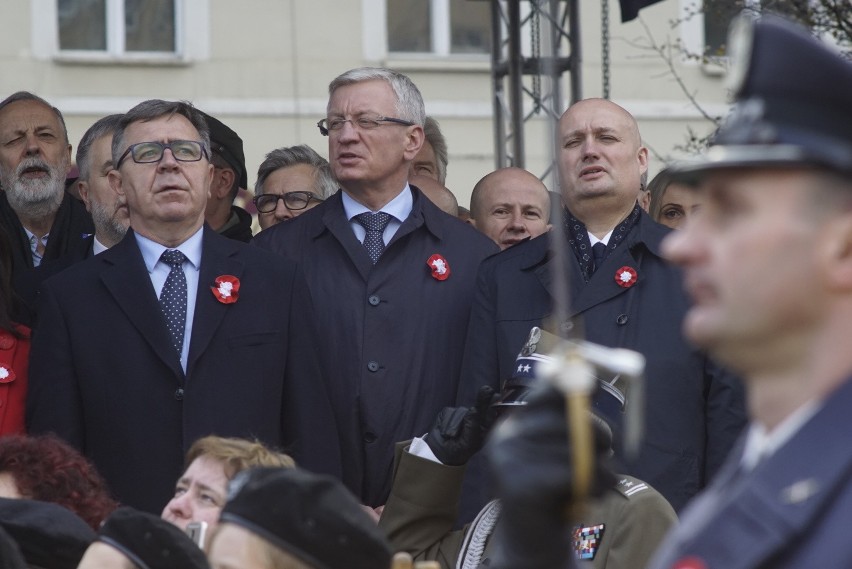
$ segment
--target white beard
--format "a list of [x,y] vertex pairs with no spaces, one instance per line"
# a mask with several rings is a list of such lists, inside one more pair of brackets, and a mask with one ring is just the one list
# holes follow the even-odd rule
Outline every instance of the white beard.
[[[66,165],[51,166],[41,159],[36,157],[30,157],[21,162],[12,176],[2,176],[2,185],[12,209],[20,216],[37,219],[53,216],[58,211],[64,196],[64,189]],[[45,178],[33,179],[23,178],[22,175],[25,170],[33,167],[44,168],[50,174]]]

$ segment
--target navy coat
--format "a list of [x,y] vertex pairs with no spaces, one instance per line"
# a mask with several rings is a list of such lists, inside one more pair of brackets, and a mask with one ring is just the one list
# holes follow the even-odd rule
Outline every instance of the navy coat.
[[[205,226],[198,289],[186,375],[171,343],[166,324],[133,231],[120,244],[45,281],[41,297],[40,326],[33,339],[27,412],[28,431],[32,433],[54,432],[89,456],[121,503],[158,514],[173,494],[175,482],[182,471],[185,452],[197,438],[208,435],[254,437],[292,453],[301,466],[339,475],[340,459],[336,428],[324,380],[319,371],[310,295],[295,265],[239,242],[223,238]],[[219,275],[234,275],[240,280],[239,299],[231,305],[218,302],[210,289]]]
[[[699,567],[707,569],[772,569],[852,567],[852,542],[849,538],[849,528],[852,523],[852,451],[847,441],[852,428],[852,378],[829,396],[820,410],[776,452],[763,460],[749,473],[742,474],[739,469],[744,445],[742,441],[712,485],[686,509],[680,525],[667,538],[650,567],[656,569]],[[693,559],[692,564],[677,563],[687,557]]]
[[[677,511],[709,481],[723,462],[746,421],[742,388],[738,380],[712,363],[703,353],[689,346],[680,329],[688,304],[679,270],[660,257],[660,242],[669,230],[642,213],[640,219],[617,248],[611,252],[586,285],[582,279],[578,261],[566,243],[570,293],[570,317],[583,326],[586,340],[608,346],[630,348],[646,356],[646,420],[645,443],[637,463],[625,465],[627,473],[646,481],[664,495]],[[558,293],[551,277],[552,257],[549,234],[514,246],[483,263],[478,279],[478,288],[469,327],[459,404],[471,404],[480,385],[487,384],[496,387],[511,374],[511,368],[532,327],[541,325],[553,312],[553,299]],[[615,282],[616,271],[626,266],[638,272],[635,285],[625,288]]]
[[[260,232],[251,243],[298,261],[305,273],[314,300],[336,414],[343,438],[344,478],[348,487],[368,506],[383,505],[390,491],[394,443],[427,433],[441,407],[454,404],[477,269],[483,258],[497,251],[497,246],[470,226],[439,210],[413,186],[413,208],[374,266],[363,244],[357,239],[345,215],[340,192],[308,212]],[[445,281],[434,278],[426,260],[439,253],[449,265],[450,275]]]

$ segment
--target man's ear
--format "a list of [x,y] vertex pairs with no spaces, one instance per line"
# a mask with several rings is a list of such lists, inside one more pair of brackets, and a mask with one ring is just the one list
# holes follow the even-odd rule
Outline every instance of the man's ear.
[[84,203],[88,212],[91,213],[91,208],[89,196],[89,184],[85,181],[79,180],[76,182],[78,191],[80,198]]
[[109,184],[112,190],[116,192],[120,197],[126,195],[122,186],[122,180],[121,175],[119,171],[114,169],[109,172],[107,176]]
[[210,187],[211,198],[224,199],[229,196],[232,187],[236,176],[234,170],[223,168],[219,168],[214,166],[212,174],[212,181]]
[[637,157],[639,162],[640,168],[640,174],[644,174],[648,169],[648,150],[645,146],[641,146],[638,151]]
[[404,154],[406,161],[412,161],[422,147],[425,139],[425,135],[422,126],[417,125],[406,128],[406,140]]
[[819,237],[814,244],[818,255],[819,269],[824,273],[829,289],[841,292],[852,292],[852,213],[837,216],[824,225]]

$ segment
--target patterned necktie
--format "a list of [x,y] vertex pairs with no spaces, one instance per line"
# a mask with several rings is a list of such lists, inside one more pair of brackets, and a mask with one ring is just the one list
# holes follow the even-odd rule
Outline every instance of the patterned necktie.
[[390,215],[384,212],[373,213],[365,212],[355,216],[355,219],[366,229],[366,234],[363,243],[374,265],[386,247],[383,238],[383,233],[390,220]]
[[176,250],[167,250],[162,253],[160,260],[171,268],[161,292],[159,301],[165,317],[168,329],[172,336],[172,342],[178,355],[181,356],[184,338],[187,304],[187,281],[182,266],[186,258],[180,251]]
[[594,245],[592,247],[593,257],[594,261],[592,271],[596,271],[603,263],[607,255],[607,248],[604,243],[599,241]]

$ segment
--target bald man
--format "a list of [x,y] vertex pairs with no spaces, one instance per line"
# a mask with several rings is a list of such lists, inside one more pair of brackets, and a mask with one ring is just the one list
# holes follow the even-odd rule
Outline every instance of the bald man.
[[434,204],[443,211],[455,217],[458,216],[458,203],[456,198],[452,192],[441,183],[429,176],[419,174],[409,175],[409,183],[415,186]]
[[526,239],[536,237],[549,230],[551,226],[548,222],[550,215],[550,195],[545,185],[534,175],[523,169],[511,167],[497,170],[485,176],[475,185],[471,197],[471,223],[479,230],[495,242],[503,250]]
[[682,285],[681,272],[661,258],[660,243],[669,230],[653,221],[636,203],[642,175],[647,169],[648,151],[642,144],[636,120],[623,108],[604,99],[587,99],[574,104],[560,117],[558,159],[566,240],[562,246],[569,290],[556,290],[551,273],[554,267],[553,233],[542,239],[530,239],[484,261],[479,270],[479,286],[469,325],[459,404],[472,404],[480,384],[496,386],[507,377],[531,327],[543,325],[559,334],[570,327],[549,322],[557,294],[570,302],[568,318],[582,323],[587,340],[604,345],[635,350],[646,356],[646,437],[638,462],[629,464],[626,473],[647,481],[678,510],[709,481],[727,455],[746,420],[740,383],[687,343],[680,329],[689,303]]

